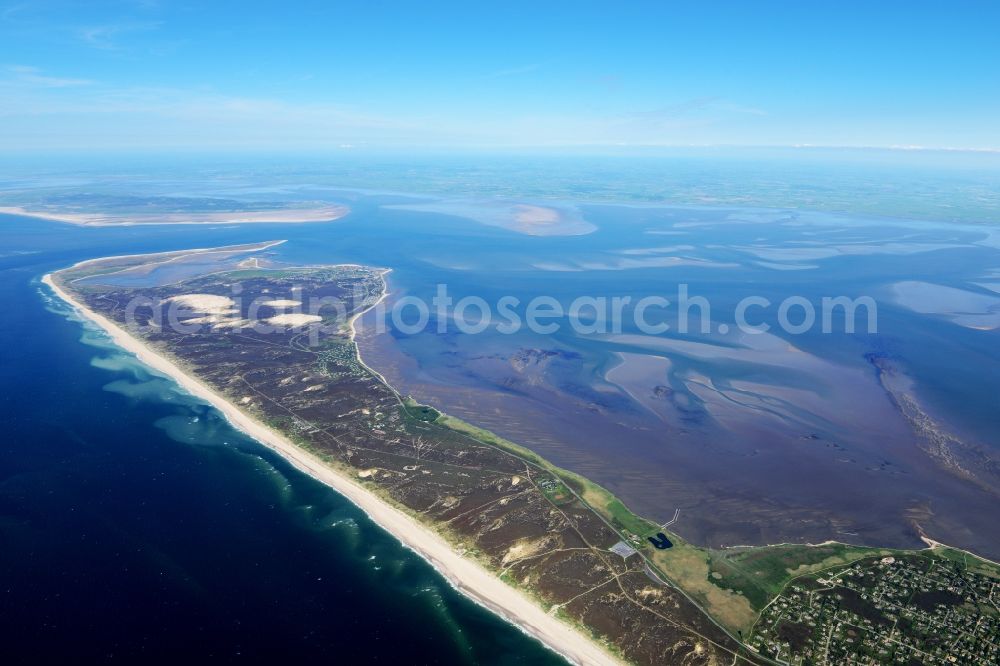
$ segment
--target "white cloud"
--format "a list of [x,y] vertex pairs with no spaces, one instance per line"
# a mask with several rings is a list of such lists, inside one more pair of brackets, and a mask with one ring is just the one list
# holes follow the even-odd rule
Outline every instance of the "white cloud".
[[94,82],[87,79],[59,77],[44,75],[39,68],[20,65],[12,65],[5,67],[11,75],[8,81],[29,86],[34,86],[46,88],[61,88],[90,85]]
[[129,33],[149,31],[159,29],[161,22],[137,22],[135,23],[123,23],[81,27],[76,29],[76,35],[80,41],[93,48],[104,50],[117,50],[121,48],[118,38]]

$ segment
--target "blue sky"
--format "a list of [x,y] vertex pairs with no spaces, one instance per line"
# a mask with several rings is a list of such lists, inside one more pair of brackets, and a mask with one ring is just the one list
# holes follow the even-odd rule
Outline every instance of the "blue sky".
[[0,2],[0,150],[125,148],[258,149],[323,149],[356,147],[505,147],[750,145],[905,146],[1000,149],[1000,2],[545,2],[256,2],[136,1],[128,2]]

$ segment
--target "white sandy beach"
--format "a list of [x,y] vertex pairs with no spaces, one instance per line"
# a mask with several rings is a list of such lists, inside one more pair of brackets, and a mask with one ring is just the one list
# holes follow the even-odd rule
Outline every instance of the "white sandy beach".
[[35,211],[19,207],[0,207],[0,213],[30,217],[84,226],[117,226],[167,224],[231,224],[254,223],[302,223],[332,221],[345,217],[350,211],[346,205],[330,205],[311,208],[294,208],[258,211],[169,213],[113,214],[59,212],[55,211]]
[[178,366],[143,343],[111,320],[87,308],[58,286],[49,273],[42,280],[55,294],[105,331],[118,346],[134,354],[141,362],[171,378],[187,391],[211,404],[225,416],[232,425],[278,453],[297,468],[332,488],[363,510],[371,519],[425,559],[460,592],[499,615],[577,664],[617,664],[622,663],[593,640],[546,612],[526,595],[506,584],[482,566],[458,554],[448,542],[435,532],[381,499],[362,485],[325,465],[320,459],[301,449],[283,435],[252,418],[206,384],[188,375]]

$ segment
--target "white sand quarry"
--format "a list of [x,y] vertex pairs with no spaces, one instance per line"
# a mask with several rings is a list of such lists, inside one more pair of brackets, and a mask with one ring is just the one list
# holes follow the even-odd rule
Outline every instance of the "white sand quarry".
[[208,294],[185,294],[164,299],[165,303],[173,302],[191,311],[208,315],[229,315],[237,312],[233,299],[223,296]]
[[302,305],[301,301],[289,299],[274,299],[262,303],[262,305],[277,309],[294,308]]
[[279,326],[301,326],[322,321],[322,317],[315,315],[299,313],[287,313],[278,315],[263,320],[269,324]]
[[[186,294],[167,298],[164,302],[175,303],[194,314],[200,314],[201,316],[184,319],[183,324],[212,324],[214,328],[239,328],[248,326],[252,323],[239,317],[239,311],[234,300],[224,296],[208,294]],[[322,321],[322,316],[310,314],[285,312],[262,320],[266,323],[275,326],[299,327]],[[302,306],[300,301],[289,299],[273,299],[262,304],[277,309],[287,309]]]
[[176,303],[181,307],[195,314],[201,314],[202,316],[188,318],[183,321],[184,324],[213,324],[213,329],[234,328],[241,328],[250,325],[250,321],[239,318],[239,312],[233,299],[223,296],[208,294],[186,294],[172,297],[164,300],[164,302]]

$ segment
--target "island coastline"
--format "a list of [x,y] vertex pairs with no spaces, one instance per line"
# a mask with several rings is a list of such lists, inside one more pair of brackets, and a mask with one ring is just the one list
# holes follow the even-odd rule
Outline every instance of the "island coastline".
[[186,373],[174,362],[151,348],[112,321],[88,308],[59,286],[54,276],[57,272],[44,275],[42,281],[57,296],[82,316],[105,332],[117,346],[134,355],[142,363],[171,379],[185,391],[215,407],[231,425],[273,451],[299,470],[334,490],[363,511],[373,521],[430,564],[460,593],[514,625],[572,663],[581,664],[620,664],[624,663],[592,639],[544,610],[524,593],[510,586],[478,563],[458,553],[443,537],[295,444],[291,440],[250,416],[205,383]]
[[[65,276],[82,267],[106,263],[119,268],[122,259],[266,249],[284,241],[271,241],[257,244],[87,260],[46,275],[42,280],[59,298],[110,336],[113,342],[194,395],[217,408],[232,425],[279,454],[292,465],[345,496],[375,522],[436,569],[453,588],[573,663],[621,663],[627,653],[618,637],[592,631],[592,624],[577,617],[570,620],[561,612],[566,603],[535,595],[536,589],[522,579],[523,588],[498,574],[473,542],[471,552],[462,536],[425,519],[422,511],[392,495],[383,498],[371,484],[369,468],[351,464],[344,468],[334,459],[316,455],[306,441],[299,443],[272,423],[236,406],[236,401],[204,381],[194,369],[168,349],[134,335],[87,302]],[[761,615],[799,579],[865,559],[873,562],[927,553],[929,558],[954,559],[956,550],[924,538],[925,549],[909,550],[855,546],[832,540],[818,543],[731,547],[707,551],[669,531],[672,547],[639,554],[645,565],[644,575],[682,597],[729,637],[720,642],[685,626],[696,637],[751,663],[776,663],[759,651],[766,646],[756,637],[753,646],[743,638],[755,632]],[[400,395],[379,372],[365,364],[354,341],[357,319],[386,299],[390,287],[384,277],[391,269],[369,269],[382,285],[370,292],[361,310],[354,312],[338,335],[346,334],[352,344],[353,362],[385,387],[404,411],[424,409],[435,422],[485,447],[503,451],[550,475],[622,540],[610,553],[625,542],[642,547],[645,532],[665,531],[668,524],[657,526],[629,511],[609,492],[574,473],[555,467],[526,448]],[[760,580],[742,579],[744,554]],[[997,567],[994,562],[966,553],[990,568]],[[359,396],[378,393],[371,386],[360,389]],[[730,638],[740,647],[735,651],[723,644]],[[654,612],[669,625],[675,625],[673,618]],[[732,559],[719,570],[712,562]],[[635,663],[659,663],[660,652],[652,662],[645,658]],[[755,564],[752,559],[762,554],[766,562]],[[965,565],[965,551],[957,551]],[[1000,579],[992,568],[987,575]]]

